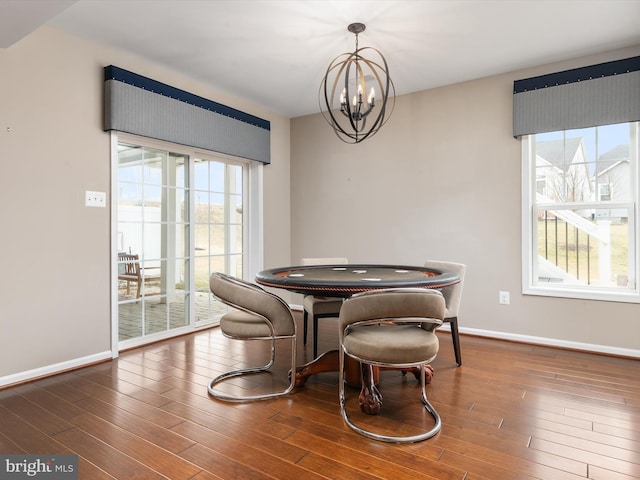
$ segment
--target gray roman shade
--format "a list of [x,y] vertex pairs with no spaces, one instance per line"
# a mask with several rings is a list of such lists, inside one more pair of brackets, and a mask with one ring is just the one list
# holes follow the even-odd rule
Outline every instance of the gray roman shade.
[[513,133],[514,137],[530,134],[606,125],[640,120],[640,56],[516,81],[514,83],[513,112]]
[[105,131],[114,130],[222,153],[258,161],[266,164],[270,163],[270,122],[246,113],[176,88],[113,66],[108,66],[104,68],[105,82],[105,96],[104,127]]

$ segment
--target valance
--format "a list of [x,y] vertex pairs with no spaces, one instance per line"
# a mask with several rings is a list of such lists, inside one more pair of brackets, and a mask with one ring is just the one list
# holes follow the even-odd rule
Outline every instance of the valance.
[[520,80],[514,81],[513,114],[513,137],[530,134],[590,127],[640,120],[640,56]]
[[222,153],[270,164],[270,122],[255,116],[117,67],[111,65],[104,68],[105,92],[104,131],[114,130]]

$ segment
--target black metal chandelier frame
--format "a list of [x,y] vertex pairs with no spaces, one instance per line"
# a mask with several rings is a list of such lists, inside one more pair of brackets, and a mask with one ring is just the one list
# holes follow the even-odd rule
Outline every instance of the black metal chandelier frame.
[[[389,118],[395,105],[395,87],[389,75],[387,61],[380,51],[372,47],[358,48],[358,35],[364,31],[366,27],[363,23],[353,23],[348,26],[348,30],[356,36],[354,52],[340,54],[331,62],[321,83],[319,92],[320,110],[339,138],[346,143],[358,143],[372,136],[379,131]],[[363,56],[372,53],[379,57],[376,61]],[[366,99],[367,81],[373,85]],[[382,99],[376,104],[376,86]],[[343,90],[338,93],[340,86]]]

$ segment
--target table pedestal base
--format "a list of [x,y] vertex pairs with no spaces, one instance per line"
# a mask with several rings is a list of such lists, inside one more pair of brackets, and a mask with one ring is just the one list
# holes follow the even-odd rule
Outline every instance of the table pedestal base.
[[[360,409],[365,413],[372,415],[379,413],[382,406],[382,397],[378,389],[380,367],[373,367],[367,364],[362,364],[345,355],[345,380],[348,385],[354,387],[362,386],[359,396]],[[295,377],[295,387],[304,386],[308,378],[312,375],[324,372],[335,372],[339,370],[339,350],[332,350],[323,354],[311,362],[296,368]],[[400,370],[404,375],[408,372],[413,373],[417,380],[420,381],[420,370],[416,367],[411,368],[389,368],[395,370]],[[434,371],[431,365],[425,365],[425,382],[429,384],[432,379]]]
[[[311,375],[324,372],[335,372],[339,371],[339,350],[332,350],[324,353],[314,360],[306,364],[296,368],[296,372],[295,387],[303,386]],[[345,380],[348,386],[357,387],[362,385],[359,366],[359,362],[345,355]],[[374,381],[378,381],[377,373]]]

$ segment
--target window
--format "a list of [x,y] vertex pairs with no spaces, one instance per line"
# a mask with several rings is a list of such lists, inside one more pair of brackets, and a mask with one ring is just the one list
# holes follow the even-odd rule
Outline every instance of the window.
[[633,122],[587,128],[526,135],[522,137],[523,176],[523,293],[580,298],[640,302],[637,279],[638,223],[638,122]]
[[611,185],[609,184],[603,184],[599,185],[599,200],[602,202],[606,201],[610,201],[612,199],[611,194]]

